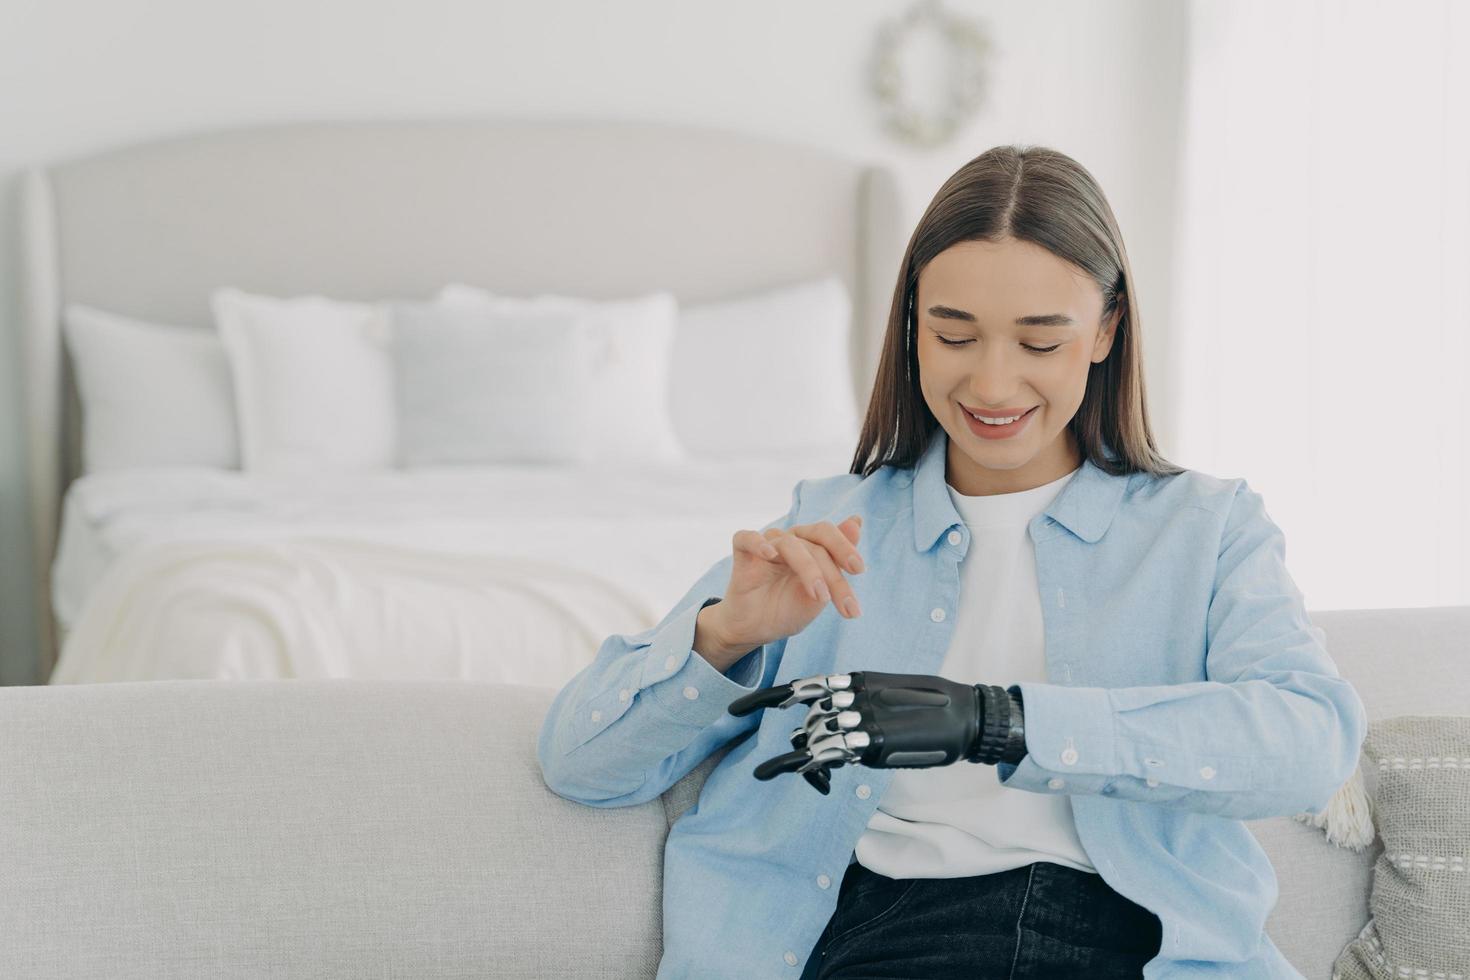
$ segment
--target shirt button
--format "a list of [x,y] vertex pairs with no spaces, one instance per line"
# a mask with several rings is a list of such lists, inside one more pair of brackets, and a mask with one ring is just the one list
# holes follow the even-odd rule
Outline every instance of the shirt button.
[[1156,787],[1160,784],[1158,780],[1150,777],[1151,778],[1146,779],[1146,785],[1152,788]]
[[1061,761],[1067,765],[1074,765],[1078,760],[1078,754],[1075,749],[1069,748],[1062,752],[1061,757]]
[[937,623],[943,621],[945,617],[945,611],[941,608],[936,607],[930,612],[931,620]]
[[952,530],[947,537],[949,544],[958,546],[962,540],[962,535],[957,531]]
[[594,710],[591,714],[591,721],[595,723],[601,720],[601,714],[600,710]]
[[699,695],[698,689],[692,686],[689,686],[684,689],[683,693],[686,699],[693,700],[697,699]]
[[1065,781],[1063,779],[1053,777],[1048,782],[1048,787],[1054,790],[1061,789],[1065,785]]
[[1213,779],[1217,772],[1211,767],[1207,766],[1200,770],[1201,777],[1207,780]]
[[666,670],[674,670],[677,661],[675,656],[672,655],[666,658],[664,665]]
[[857,787],[855,792],[858,797],[862,799],[866,799],[870,797],[871,793],[871,789],[866,783]]
[[825,874],[821,874],[817,876],[817,883],[821,889],[829,889],[832,880]]
[[622,689],[619,693],[619,701],[627,701],[630,696],[630,691],[627,689]]
[[793,951],[787,951],[784,955],[785,961],[790,965],[794,966],[797,962],[797,958]]

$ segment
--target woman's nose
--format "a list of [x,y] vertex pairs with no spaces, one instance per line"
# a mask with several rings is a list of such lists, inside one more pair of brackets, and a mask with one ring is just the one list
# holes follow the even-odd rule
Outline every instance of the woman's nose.
[[971,389],[982,406],[1006,407],[1014,403],[1006,398],[1021,388],[1019,368],[1004,350],[994,347],[980,355],[971,373]]

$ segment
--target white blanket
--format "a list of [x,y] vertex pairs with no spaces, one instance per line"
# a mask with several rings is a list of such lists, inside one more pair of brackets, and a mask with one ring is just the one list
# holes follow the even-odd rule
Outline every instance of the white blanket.
[[51,683],[184,678],[362,677],[471,679],[559,687],[591,659],[609,634],[640,632],[657,623],[708,567],[728,554],[735,530],[760,527],[786,513],[796,481],[845,470],[845,458],[836,452],[823,460],[807,455],[757,461],[707,462],[675,469],[512,467],[385,473],[306,482],[265,479],[231,471],[181,469],[97,474],[78,481],[68,491],[52,593],[66,636]]
[[66,683],[180,678],[441,677],[559,687],[590,660],[607,634],[643,631],[665,613],[609,577],[590,574],[564,564],[521,557],[440,553],[361,541],[300,538],[263,541],[239,538],[170,541],[139,547],[121,558],[99,584],[76,628],[69,635],[51,682]]

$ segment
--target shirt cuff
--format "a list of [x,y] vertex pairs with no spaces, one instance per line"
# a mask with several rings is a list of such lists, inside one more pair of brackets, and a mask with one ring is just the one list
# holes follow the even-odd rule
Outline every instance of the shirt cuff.
[[766,645],[754,648],[723,673],[692,648],[698,614],[706,607],[722,600],[720,596],[711,596],[697,604],[692,604],[665,626],[649,647],[640,684],[648,697],[669,715],[681,722],[703,728],[725,716],[730,703],[754,690],[765,672]]
[[1118,774],[1113,712],[1107,688],[1071,687],[1045,683],[1019,683],[1025,708],[1025,736],[1027,755],[1017,764],[1000,762],[995,766],[1001,786],[1046,794],[1098,792]]

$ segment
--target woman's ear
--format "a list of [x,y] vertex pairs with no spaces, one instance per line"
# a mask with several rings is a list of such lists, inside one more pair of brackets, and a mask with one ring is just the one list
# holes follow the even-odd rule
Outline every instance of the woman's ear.
[[1124,308],[1120,302],[1117,309],[1097,335],[1091,360],[1095,363],[1099,363],[1106,359],[1110,351],[1116,335],[1116,329],[1120,322],[1124,312]]

